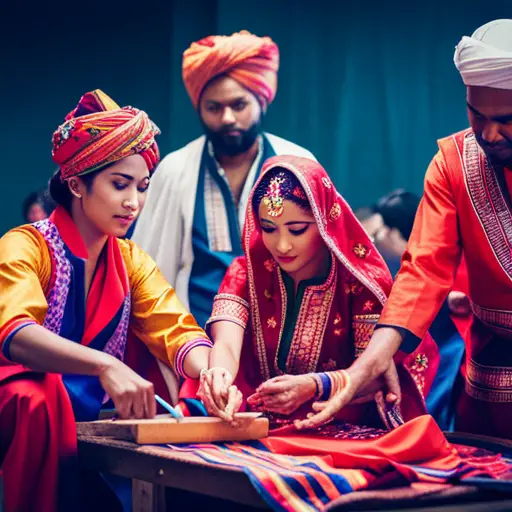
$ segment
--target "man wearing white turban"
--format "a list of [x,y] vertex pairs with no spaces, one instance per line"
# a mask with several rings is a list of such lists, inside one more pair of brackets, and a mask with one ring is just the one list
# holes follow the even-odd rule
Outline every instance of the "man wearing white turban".
[[[350,391],[331,399],[319,414],[311,419],[312,424],[326,419],[350,400],[366,380],[383,374],[390,375],[391,359],[398,348],[408,351],[414,349],[414,340],[423,338],[453,285],[454,275],[463,253],[467,264],[472,314],[471,324],[465,335],[466,361],[462,370],[465,381],[457,406],[456,430],[460,430],[512,439],[512,329],[512,20],[496,20],[481,27],[470,37],[463,37],[456,49],[454,61],[467,89],[467,107],[471,128],[438,141],[439,149],[426,174],[424,193],[399,273],[368,348],[350,369],[352,384]],[[422,356],[417,362],[423,371],[432,363]]]

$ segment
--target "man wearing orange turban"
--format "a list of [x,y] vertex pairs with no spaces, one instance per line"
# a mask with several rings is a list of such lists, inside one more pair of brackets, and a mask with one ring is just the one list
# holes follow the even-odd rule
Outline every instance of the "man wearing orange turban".
[[185,86],[194,106],[198,107],[200,97],[206,85],[216,76],[223,75],[231,77],[254,94],[264,108],[273,101],[277,90],[277,73],[279,66],[279,51],[277,45],[268,37],[260,38],[245,31],[229,36],[211,36],[194,43],[185,52],[183,58],[183,78]]
[[175,288],[182,302],[188,306],[200,325],[204,325],[210,315],[213,299],[228,266],[235,257],[242,254],[240,235],[250,190],[258,177],[263,162],[271,156],[283,154],[314,158],[309,151],[291,142],[262,131],[263,116],[276,95],[279,52],[277,45],[268,37],[260,37],[244,31],[228,36],[211,36],[194,43],[184,52],[182,70],[185,87],[199,115],[205,134],[164,158],[153,178],[144,209],[139,219],[133,236],[134,240],[154,258],[167,279]]

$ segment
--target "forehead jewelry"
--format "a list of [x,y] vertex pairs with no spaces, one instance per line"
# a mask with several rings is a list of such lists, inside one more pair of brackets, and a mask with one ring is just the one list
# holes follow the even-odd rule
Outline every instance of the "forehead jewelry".
[[283,212],[284,207],[281,187],[285,180],[281,177],[273,177],[270,181],[266,194],[263,199],[263,203],[267,206],[268,210],[268,214],[272,217],[279,217]]

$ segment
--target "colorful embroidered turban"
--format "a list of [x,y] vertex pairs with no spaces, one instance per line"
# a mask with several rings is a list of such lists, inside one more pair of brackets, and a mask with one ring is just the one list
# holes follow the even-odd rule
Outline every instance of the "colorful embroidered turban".
[[490,22],[477,29],[471,37],[464,36],[456,47],[454,62],[462,77],[464,84],[468,86],[485,86],[500,89],[512,90],[512,19],[503,19]]
[[95,90],[84,95],[75,109],[66,116],[65,121],[55,132],[52,139],[52,156],[55,163],[59,165],[62,179],[87,174],[130,155],[139,154],[144,158],[151,173],[159,159],[159,150],[154,138],[161,132],[151,121],[145,112],[129,106],[121,108],[108,96],[100,90]]
[[185,86],[194,106],[198,107],[200,96],[207,83],[218,75],[225,75],[231,77],[253,93],[264,107],[273,102],[277,89],[277,73],[279,66],[279,51],[277,45],[268,37],[258,37],[246,31],[242,31],[229,36],[210,36],[192,44],[183,54],[183,78]]

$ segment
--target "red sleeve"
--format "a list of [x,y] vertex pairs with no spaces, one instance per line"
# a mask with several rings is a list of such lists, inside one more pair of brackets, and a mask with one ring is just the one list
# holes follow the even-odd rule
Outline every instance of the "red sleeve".
[[459,265],[461,250],[456,207],[446,164],[440,151],[430,165],[426,175],[424,195],[420,204],[407,249],[403,256],[401,269],[398,274],[380,320],[379,324],[401,327],[410,331],[419,338],[423,338],[453,286],[455,272]]

